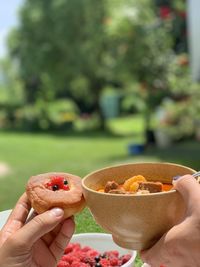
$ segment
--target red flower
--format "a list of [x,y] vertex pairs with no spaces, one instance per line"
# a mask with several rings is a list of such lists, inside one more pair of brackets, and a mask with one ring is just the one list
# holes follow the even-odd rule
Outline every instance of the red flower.
[[162,8],[161,6],[159,10],[160,16],[162,19],[166,19],[170,17],[171,13],[171,9],[167,6],[162,6]]

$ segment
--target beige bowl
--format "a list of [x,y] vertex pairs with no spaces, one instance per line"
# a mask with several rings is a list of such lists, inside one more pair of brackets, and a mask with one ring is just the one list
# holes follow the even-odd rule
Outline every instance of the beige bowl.
[[97,192],[96,190],[105,185],[107,181],[114,180],[119,183],[123,183],[126,179],[139,174],[143,175],[148,181],[160,181],[164,183],[171,183],[174,176],[194,173],[196,171],[185,166],[169,163],[135,163],[133,164],[119,165],[98,170],[84,177],[82,183],[87,206],[88,206],[95,220],[102,228],[111,233],[115,242],[122,247],[135,250],[142,250],[151,246],[169,229],[178,222],[180,221],[185,211],[185,206],[182,197],[177,191],[173,190],[166,192],[155,193],[144,195],[132,195],[110,194]]

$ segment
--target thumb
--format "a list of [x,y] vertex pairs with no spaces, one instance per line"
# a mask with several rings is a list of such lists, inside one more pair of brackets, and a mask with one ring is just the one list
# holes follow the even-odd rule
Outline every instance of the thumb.
[[58,208],[54,208],[52,209],[34,217],[34,218],[22,227],[17,233],[16,239],[21,240],[22,244],[26,244],[30,247],[39,239],[45,234],[49,232],[55,228],[62,220],[63,218],[64,212],[62,209]]
[[191,175],[185,175],[176,180],[177,181],[173,181],[174,188],[178,191],[179,191],[183,198],[185,202],[189,209],[190,208],[197,206],[195,205],[194,205],[200,197],[200,186],[196,179]]

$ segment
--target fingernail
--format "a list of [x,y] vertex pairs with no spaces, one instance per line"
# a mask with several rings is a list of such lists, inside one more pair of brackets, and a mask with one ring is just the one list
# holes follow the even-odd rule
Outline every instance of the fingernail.
[[54,216],[59,217],[63,216],[64,212],[62,209],[58,208],[54,208],[50,211],[52,212]]
[[173,177],[173,181],[179,180],[178,179],[182,176],[178,175]]

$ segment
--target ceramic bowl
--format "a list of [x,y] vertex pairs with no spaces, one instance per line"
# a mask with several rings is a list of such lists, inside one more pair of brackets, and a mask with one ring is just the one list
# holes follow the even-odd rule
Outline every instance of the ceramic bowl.
[[133,265],[137,254],[136,251],[125,249],[118,246],[113,242],[112,235],[104,233],[83,233],[79,234],[74,234],[70,242],[73,243],[79,243],[82,247],[87,246],[88,246],[100,252],[101,253],[105,253],[103,252],[108,251],[116,250],[118,251],[120,256],[127,254],[131,254],[131,257],[129,261],[122,265],[122,267],[132,267]]
[[127,195],[102,193],[95,191],[105,185],[107,181],[114,180],[120,184],[132,176],[142,174],[148,181],[159,181],[165,183],[171,183],[174,176],[194,173],[196,171],[188,167],[171,163],[134,163],[132,164],[121,165],[104,168],[91,173],[84,177],[82,181],[84,194],[87,206],[88,206],[95,220],[103,229],[112,234],[114,242],[122,247],[139,251],[151,247],[161,236],[181,219],[185,211],[185,205],[179,192],[172,190],[165,192],[156,193],[141,195]]

